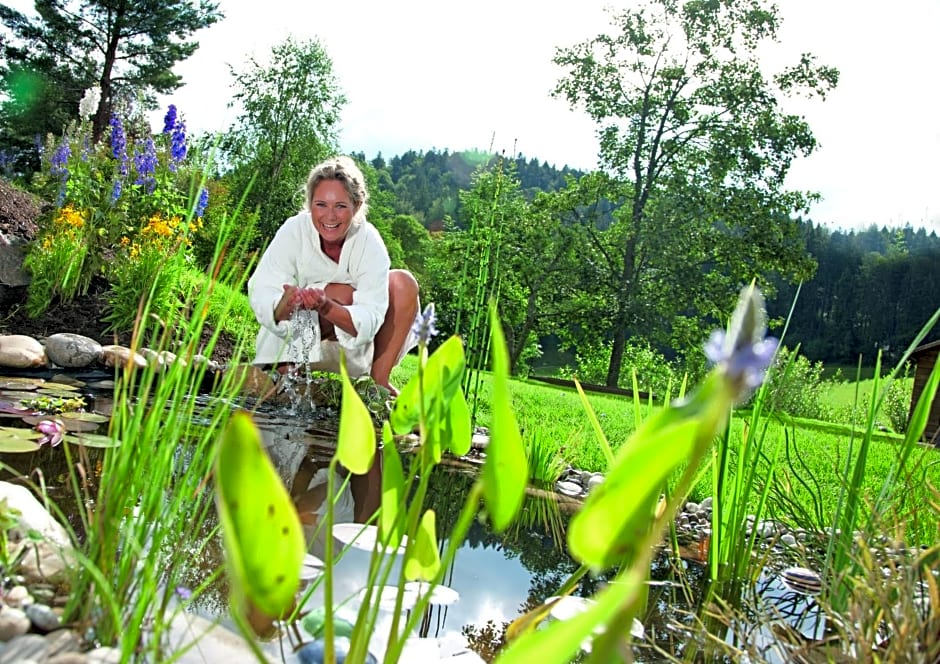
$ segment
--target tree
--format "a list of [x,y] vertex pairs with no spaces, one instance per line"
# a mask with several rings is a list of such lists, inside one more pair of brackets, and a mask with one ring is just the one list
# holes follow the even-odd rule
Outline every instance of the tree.
[[836,69],[816,65],[811,55],[804,55],[796,65],[766,78],[756,53],[762,42],[775,41],[779,18],[776,7],[762,0],[654,0],[648,5],[612,14],[613,32],[556,52],[554,62],[568,70],[552,93],[585,110],[597,124],[600,143],[599,162],[609,178],[609,199],[616,207],[611,228],[592,231],[598,286],[610,289],[610,336],[613,340],[607,383],[614,386],[618,380],[626,338],[630,334],[663,335],[685,339],[696,334],[704,319],[727,309],[741,283],[756,277],[766,289],[769,285],[768,275],[777,271],[792,280],[807,276],[812,267],[800,249],[790,213],[805,210],[814,193],[787,191],[783,183],[793,158],[812,153],[817,143],[803,118],[784,112],[777,98],[794,93],[824,96],[839,80]]
[[0,5],[0,13],[7,31],[0,74],[8,97],[1,105],[0,118],[4,132],[3,142],[20,150],[31,145],[36,134],[60,133],[68,118],[74,117],[86,89],[96,85],[100,90],[100,97],[93,115],[93,140],[99,140],[107,127],[116,101],[120,98],[141,98],[147,108],[155,108],[157,93],[170,93],[182,84],[182,78],[171,70],[175,64],[189,57],[198,47],[198,43],[188,39],[194,32],[213,24],[222,17],[217,4],[203,0],[36,0],[35,7],[38,17],[31,19],[5,5]]
[[296,41],[291,37],[273,47],[268,64],[249,57],[246,69],[241,72],[231,69],[235,89],[232,105],[240,105],[241,111],[234,125],[222,138],[220,145],[223,163],[228,166],[235,191],[248,191],[246,205],[260,210],[260,230],[263,237],[271,235],[285,219],[302,207],[303,199],[299,192],[311,167],[338,150],[337,136],[340,113],[346,102],[333,73],[332,61],[318,40]]

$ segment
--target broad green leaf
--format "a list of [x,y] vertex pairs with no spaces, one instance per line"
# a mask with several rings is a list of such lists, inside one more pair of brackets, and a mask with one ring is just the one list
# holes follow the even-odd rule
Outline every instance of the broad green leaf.
[[39,432],[32,429],[27,429],[19,427],[0,427],[0,453],[10,453],[35,452],[41,448],[37,441],[44,435]]
[[292,608],[300,580],[300,569],[307,549],[299,518],[291,498],[263,447],[260,433],[249,415],[240,411],[234,414],[223,433],[215,467],[217,502],[234,600],[240,603],[243,597],[249,599],[263,612],[273,617],[280,617]]
[[420,376],[417,372],[402,389],[396,399],[389,418],[393,431],[400,435],[410,433],[417,425],[420,419],[420,384],[423,380],[423,393],[426,410],[433,399],[441,399],[447,404],[459,389],[465,365],[465,357],[462,342],[458,336],[452,336],[431,354]]
[[508,527],[521,507],[528,479],[527,462],[524,445],[511,406],[511,395],[509,389],[509,364],[505,341],[495,307],[491,305],[490,313],[492,373],[492,415],[489,441],[482,473],[484,501],[494,530],[498,533]]
[[436,578],[440,568],[440,560],[436,535],[436,520],[434,510],[428,509],[423,515],[416,534],[414,544],[409,550],[404,565],[405,579],[412,581],[418,580],[430,582]]
[[568,532],[569,549],[576,560],[596,570],[605,569],[632,553],[636,544],[648,530],[653,517],[652,510],[667,480],[680,464],[695,461],[724,427],[733,396],[726,390],[720,376],[712,373],[690,400],[681,405],[667,408],[646,419],[642,425],[620,448],[604,482],[590,493],[581,510],[572,518]]
[[336,454],[339,462],[351,472],[361,475],[366,474],[372,465],[376,449],[376,432],[371,415],[351,383],[346,368],[345,356],[343,356],[340,365],[343,386]]
[[470,410],[463,392],[459,389],[450,401],[447,410],[446,431],[447,447],[456,457],[465,455],[470,451],[472,436],[472,420]]
[[[325,607],[319,606],[311,610],[302,620],[301,624],[306,631],[315,639],[323,637],[326,624],[326,612]],[[334,634],[337,637],[345,637],[350,638],[353,636],[354,626],[348,621],[338,617],[333,613],[332,618]]]
[[66,442],[87,447],[96,448],[113,448],[121,446],[121,441],[110,436],[92,433],[79,433],[74,435],[65,435],[62,439]]
[[[621,576],[594,597],[596,601],[583,612],[567,620],[554,622],[544,629],[524,631],[517,640],[511,641],[495,660],[496,664],[527,664],[534,662],[541,664],[566,664],[574,660],[585,640],[589,638],[613,615],[635,600],[645,579],[638,573],[632,571]],[[620,661],[612,657],[603,661]]]
[[383,425],[383,456],[381,509],[379,513],[380,540],[393,550],[398,547],[404,535],[406,523],[404,518],[399,518],[403,515],[405,482],[401,460],[391,432],[390,424],[386,421]]

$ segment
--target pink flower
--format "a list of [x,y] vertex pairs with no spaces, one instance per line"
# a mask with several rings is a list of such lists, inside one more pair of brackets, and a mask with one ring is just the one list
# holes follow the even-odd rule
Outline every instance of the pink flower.
[[38,441],[40,445],[47,443],[54,447],[60,444],[63,439],[65,432],[64,423],[60,420],[41,420],[34,428],[44,435]]

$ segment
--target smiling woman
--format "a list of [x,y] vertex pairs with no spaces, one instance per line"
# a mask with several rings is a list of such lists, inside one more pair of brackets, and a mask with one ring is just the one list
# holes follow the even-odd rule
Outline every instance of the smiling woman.
[[390,371],[416,343],[410,331],[418,311],[418,286],[410,273],[391,269],[388,253],[378,230],[365,219],[368,197],[362,172],[349,156],[333,157],[313,168],[306,184],[306,209],[284,222],[264,253],[249,283],[250,303],[262,327],[256,340],[256,364],[277,366],[282,372],[299,365],[309,369],[339,372],[340,350],[345,354],[349,373],[353,376],[371,375],[375,382],[395,392],[389,382]]

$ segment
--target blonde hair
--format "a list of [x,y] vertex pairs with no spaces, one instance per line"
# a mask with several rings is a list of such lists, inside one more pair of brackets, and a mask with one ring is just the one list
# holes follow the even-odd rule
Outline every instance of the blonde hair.
[[313,167],[309,174],[305,188],[305,202],[307,212],[311,207],[315,189],[322,181],[334,180],[342,183],[351,200],[357,209],[353,219],[353,223],[360,223],[366,216],[368,208],[368,193],[366,189],[363,173],[352,159],[348,156],[340,155],[328,159]]

